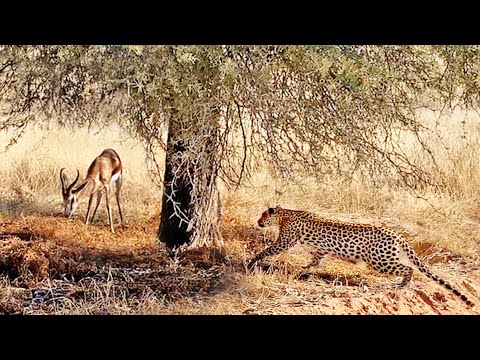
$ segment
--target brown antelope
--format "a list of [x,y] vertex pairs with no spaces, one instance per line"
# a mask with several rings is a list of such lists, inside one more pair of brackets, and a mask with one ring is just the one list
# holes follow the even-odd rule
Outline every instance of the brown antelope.
[[64,214],[68,218],[72,216],[78,205],[79,200],[89,196],[89,200],[85,222],[88,226],[91,205],[94,195],[97,194],[97,199],[95,208],[92,217],[90,221],[93,221],[102,196],[102,190],[105,189],[106,197],[106,205],[111,231],[114,232],[110,202],[110,198],[112,190],[112,185],[115,181],[115,191],[121,222],[123,225],[123,218],[120,205],[120,191],[122,184],[122,164],[118,154],[112,149],[106,149],[93,161],[88,169],[86,178],[76,187],[79,177],[79,172],[77,169],[77,178],[69,185],[67,185],[68,181],[66,176],[63,172],[64,168],[60,169],[60,175],[62,190]]

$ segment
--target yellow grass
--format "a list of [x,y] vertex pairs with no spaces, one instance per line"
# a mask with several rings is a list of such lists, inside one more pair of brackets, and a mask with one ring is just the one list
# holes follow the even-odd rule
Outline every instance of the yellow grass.
[[[148,219],[154,212],[159,211],[159,201],[161,192],[151,181],[147,169],[144,150],[139,142],[130,138],[119,129],[114,127],[106,131],[79,129],[73,131],[65,129],[55,129],[48,132],[36,129],[29,132],[15,145],[5,153],[2,153],[2,161],[0,165],[0,171],[3,175],[3,180],[0,186],[0,194],[3,200],[0,204],[0,211],[8,213],[32,212],[53,214],[60,212],[62,201],[60,187],[59,171],[63,166],[70,182],[75,178],[77,168],[80,172],[80,179],[84,178],[88,167],[95,157],[99,155],[105,148],[114,148],[120,156],[124,166],[124,185],[122,189],[122,197],[126,210],[124,215],[127,221],[135,221]],[[9,141],[9,134],[0,133],[0,152]],[[83,216],[88,199],[84,199],[84,203],[80,205],[79,215]],[[100,219],[106,211],[99,210]]]
[[[457,111],[450,118],[444,118],[440,130],[445,136],[446,152],[436,139],[431,139],[446,177],[447,189],[443,191],[427,188],[414,194],[403,189],[384,186],[372,187],[361,181],[346,183],[341,179],[327,178],[322,184],[306,177],[293,182],[277,179],[265,169],[256,172],[249,183],[235,191],[222,188],[223,215],[222,228],[230,263],[221,264],[202,253],[180,263],[169,259],[164,248],[155,241],[160,211],[161,192],[149,178],[142,145],[116,128],[100,131],[54,129],[50,131],[32,130],[7,152],[0,155],[0,237],[10,233],[8,240],[0,238],[0,249],[4,257],[0,261],[0,312],[75,314],[156,314],[343,313],[362,313],[365,299],[372,304],[371,313],[435,313],[436,309],[423,305],[413,310],[404,296],[437,298],[439,303],[454,304],[456,300],[443,290],[425,290],[429,280],[417,272],[409,292],[379,290],[382,284],[390,284],[396,279],[361,270],[333,258],[327,258],[314,274],[302,276],[302,267],[311,259],[303,250],[293,250],[266,260],[273,267],[245,274],[245,260],[274,241],[275,231],[256,228],[256,221],[267,207],[279,204],[285,207],[309,210],[346,220],[382,224],[403,232],[420,255],[441,275],[456,284],[462,284],[462,290],[478,304],[480,249],[480,146],[480,119],[477,114]],[[83,178],[90,163],[103,149],[112,147],[118,152],[124,164],[123,209],[128,225],[110,234],[103,201],[96,222],[88,227],[83,224],[87,199],[81,204],[74,220],[68,221],[61,216],[60,169],[65,166],[68,177],[72,179],[78,168]],[[38,306],[20,301],[26,289],[64,289],[67,295]],[[219,276],[205,273],[203,263],[219,266]],[[424,122],[435,123],[435,114],[425,112],[421,114]],[[9,134],[0,133],[0,151],[8,143]],[[128,267],[144,275],[137,278],[123,270]],[[68,283],[61,276],[82,278],[80,282]],[[397,299],[383,310],[384,297]],[[150,278],[147,272],[153,269],[164,275]],[[114,204],[114,221],[118,224],[118,212]],[[14,270],[19,277],[9,275]]]

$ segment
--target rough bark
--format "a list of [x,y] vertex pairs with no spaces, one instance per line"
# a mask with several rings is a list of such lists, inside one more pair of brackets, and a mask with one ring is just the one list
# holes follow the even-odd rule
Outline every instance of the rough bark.
[[[168,132],[166,162],[164,176],[164,194],[162,200],[162,210],[160,223],[157,234],[158,239],[170,249],[174,249],[186,245],[190,248],[197,248],[205,246],[213,246],[220,249],[223,244],[220,227],[220,196],[217,185],[218,162],[214,160],[217,156],[217,138],[211,134],[205,137],[198,133],[198,138],[204,138],[204,143],[192,145],[187,146],[174,119],[170,121]],[[202,131],[209,131],[210,127],[206,126]]]
[[162,199],[162,210],[159,228],[157,234],[158,239],[165,244],[168,248],[173,249],[184,244],[190,244],[192,231],[188,229],[188,223],[181,215],[190,213],[191,196],[192,186],[185,177],[178,178],[175,174],[176,166],[173,159],[185,152],[185,147],[182,141],[176,140],[173,128],[175,127],[170,124],[167,143],[166,162],[164,176],[164,191]]

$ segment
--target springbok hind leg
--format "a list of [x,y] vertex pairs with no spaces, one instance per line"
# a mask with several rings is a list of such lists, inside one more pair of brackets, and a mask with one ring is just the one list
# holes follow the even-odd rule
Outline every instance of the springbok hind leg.
[[123,217],[120,204],[120,192],[122,185],[122,176],[120,175],[116,182],[116,199],[119,211],[121,223],[122,225],[124,224],[123,219]]
[[106,198],[106,204],[107,212],[109,220],[110,227],[113,234],[115,232],[114,230],[112,217],[112,213],[110,203],[110,197],[111,189],[109,185],[107,186],[105,186]]

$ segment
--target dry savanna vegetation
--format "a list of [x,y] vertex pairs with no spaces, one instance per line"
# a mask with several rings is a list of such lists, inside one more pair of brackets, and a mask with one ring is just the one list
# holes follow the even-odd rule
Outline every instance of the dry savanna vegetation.
[[[321,182],[306,177],[284,180],[274,177],[267,166],[256,170],[247,184],[236,189],[221,186],[222,214],[221,226],[227,258],[204,248],[193,250],[185,256],[173,258],[156,237],[159,222],[162,190],[151,181],[143,147],[116,127],[98,130],[56,128],[48,131],[29,127],[24,137],[0,157],[0,313],[7,314],[478,314],[480,306],[480,211],[478,206],[480,194],[480,117],[476,113],[457,110],[440,121],[437,130],[445,136],[442,142],[433,137],[429,140],[437,154],[447,185],[442,191],[429,187],[407,190],[378,182],[374,184],[359,177],[350,183],[341,178],[326,178]],[[278,204],[288,208],[308,210],[348,221],[378,224],[393,228],[403,233],[419,255],[434,271],[468,296],[476,306],[468,308],[455,296],[416,270],[411,283],[402,290],[391,285],[399,279],[349,264],[330,255],[315,269],[302,269],[310,260],[309,253],[300,247],[266,259],[251,273],[246,272],[245,263],[252,255],[272,243],[277,235],[273,229],[259,229],[255,223],[263,211]],[[88,199],[84,199],[72,220],[62,216],[59,171],[63,166],[71,180],[79,168],[82,179],[90,163],[104,148],[116,148],[124,164],[123,207],[126,226],[120,227],[116,202],[112,205],[116,232],[110,232],[103,200],[94,223],[87,226],[83,223]],[[434,112],[423,112],[421,120],[432,124],[439,119]],[[1,133],[0,148],[4,148],[12,134]]]

